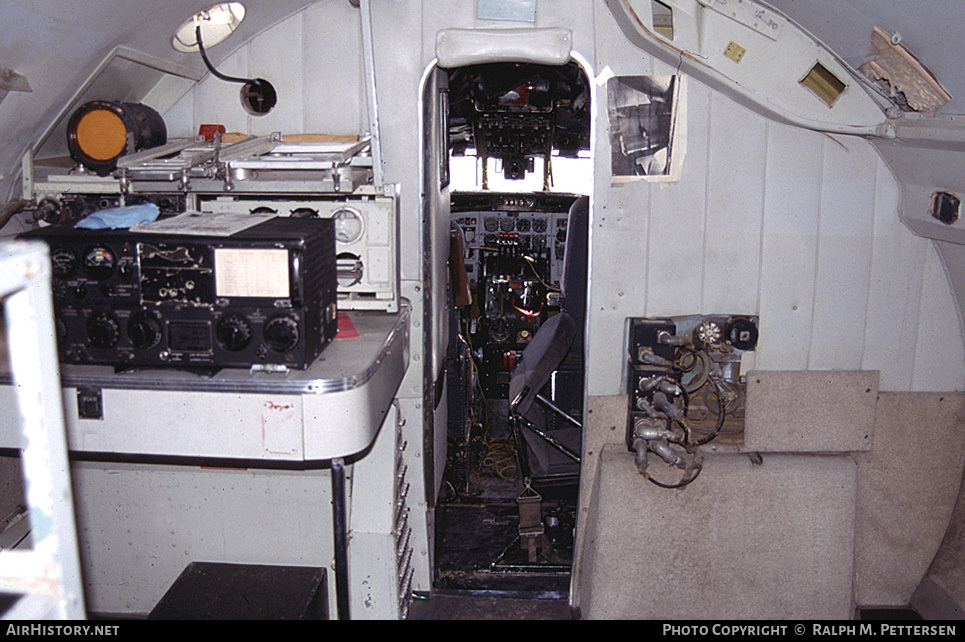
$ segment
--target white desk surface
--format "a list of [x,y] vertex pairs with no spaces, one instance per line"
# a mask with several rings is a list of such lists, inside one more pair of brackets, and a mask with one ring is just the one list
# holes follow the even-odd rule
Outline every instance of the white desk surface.
[[[114,367],[62,364],[60,373],[69,448],[75,452],[117,453],[171,456],[309,461],[351,456],[371,446],[407,368],[409,306],[404,304],[399,312],[353,311],[347,313],[359,336],[334,339],[308,369],[277,372],[225,369],[209,375],[175,369],[133,369],[115,373]],[[80,388],[98,388],[103,396],[103,419],[79,418],[76,391]],[[15,413],[6,414],[12,421],[0,421],[0,447],[18,447],[20,442]],[[0,401],[16,402],[10,374],[0,371]]]

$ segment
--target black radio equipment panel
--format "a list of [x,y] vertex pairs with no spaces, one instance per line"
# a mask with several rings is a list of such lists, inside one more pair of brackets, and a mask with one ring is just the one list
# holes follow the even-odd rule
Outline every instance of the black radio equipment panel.
[[49,243],[52,263],[52,284],[60,360],[65,363],[128,366],[172,366],[194,368],[249,367],[253,366],[307,368],[337,333],[337,284],[334,227],[332,219],[275,217],[227,236],[80,229],[54,225],[29,232],[22,236],[41,239]]

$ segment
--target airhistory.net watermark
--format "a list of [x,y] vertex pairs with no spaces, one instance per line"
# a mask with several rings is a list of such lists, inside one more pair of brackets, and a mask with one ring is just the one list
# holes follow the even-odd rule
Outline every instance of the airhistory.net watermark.
[[119,625],[67,625],[34,623],[30,624],[15,624],[11,623],[6,626],[4,630],[6,636],[32,636],[36,635],[47,636],[55,635],[64,636],[100,636],[117,635],[120,627]]

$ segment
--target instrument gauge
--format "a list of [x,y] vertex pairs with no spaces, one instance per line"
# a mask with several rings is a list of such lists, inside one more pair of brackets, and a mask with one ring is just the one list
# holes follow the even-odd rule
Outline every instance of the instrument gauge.
[[77,256],[72,249],[65,247],[58,247],[51,250],[51,265],[54,276],[61,279],[65,279],[70,277],[76,272],[78,264]]
[[83,266],[84,270],[89,277],[95,280],[102,281],[110,277],[114,272],[116,265],[116,258],[113,252],[105,246],[95,246],[88,249],[83,260]]

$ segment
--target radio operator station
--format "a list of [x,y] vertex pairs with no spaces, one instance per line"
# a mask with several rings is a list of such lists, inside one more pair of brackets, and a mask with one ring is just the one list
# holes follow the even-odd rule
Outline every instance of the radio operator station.
[[[788,0],[247,0],[213,3],[202,0],[10,0],[0,6],[0,156],[0,299],[4,306],[0,377],[0,609],[5,619],[366,619],[640,619],[689,630],[693,620],[732,621],[726,630],[780,631],[809,620],[961,619],[965,603],[965,306],[965,119],[965,83],[956,52],[965,9],[949,0],[910,9],[900,2]],[[875,631],[864,621],[839,630]]]

